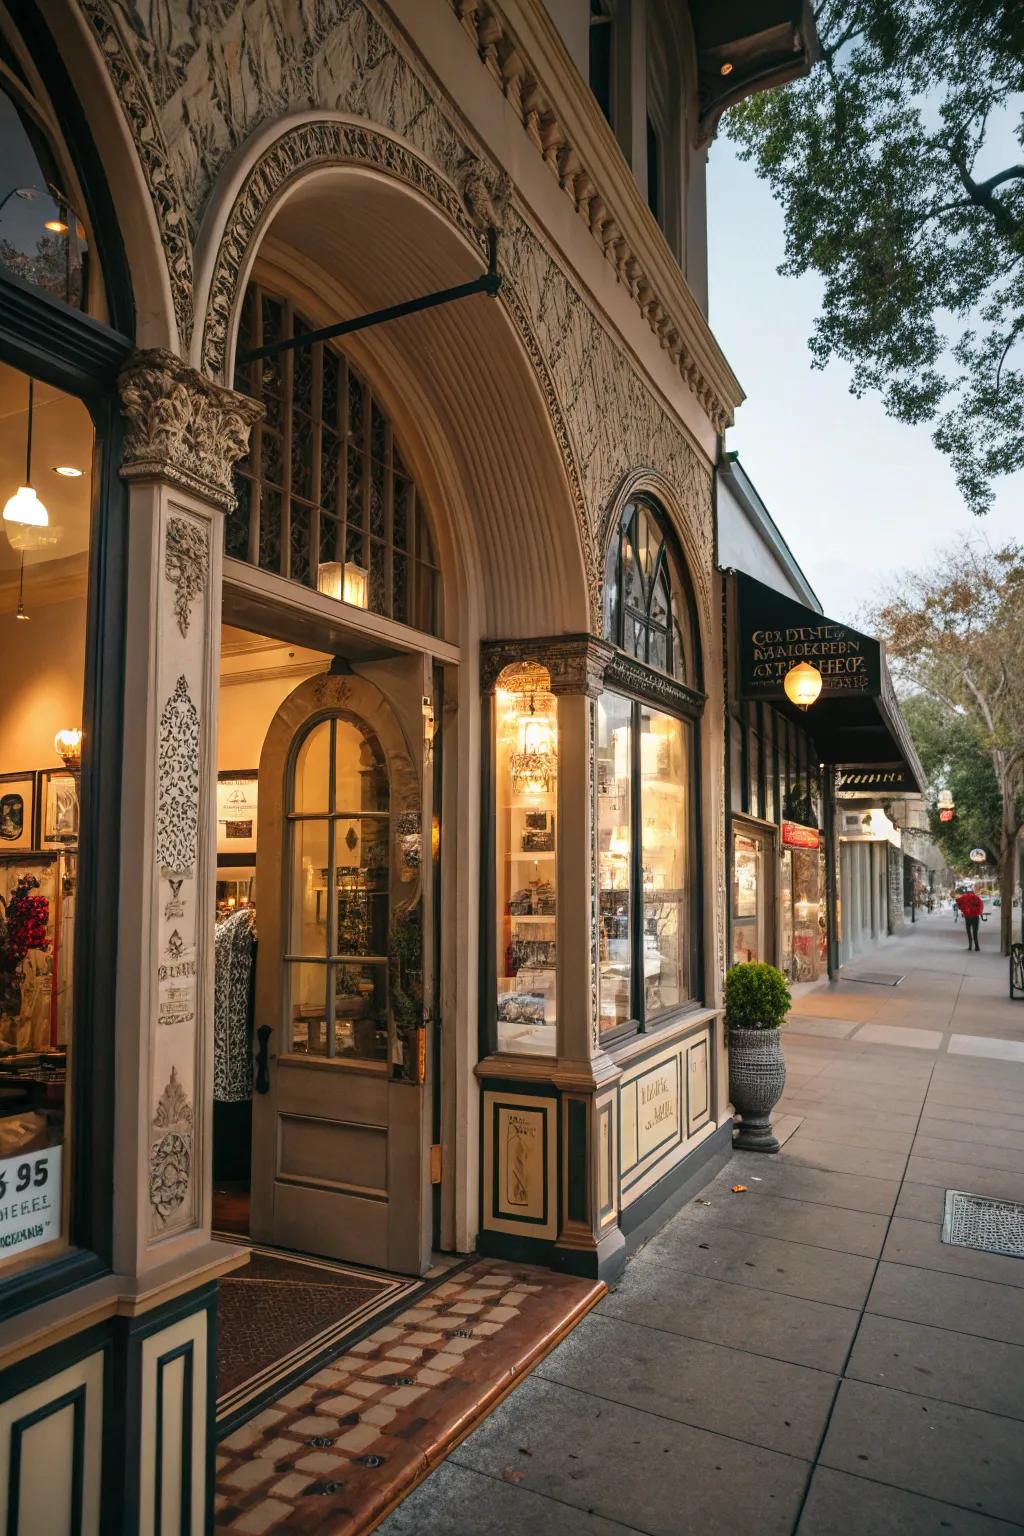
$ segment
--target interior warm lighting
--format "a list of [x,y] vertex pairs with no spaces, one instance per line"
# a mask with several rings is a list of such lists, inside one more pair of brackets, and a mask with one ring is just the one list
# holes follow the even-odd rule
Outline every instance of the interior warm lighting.
[[368,607],[368,571],[354,562],[334,562],[321,562],[318,567],[318,591],[324,595],[364,609]]
[[785,676],[783,685],[787,698],[799,708],[806,709],[815,703],[822,690],[822,677],[820,671],[810,663],[800,662],[789,669]]
[[720,74],[723,76],[727,76],[733,72],[734,65],[730,62],[724,62],[720,68]]
[[49,231],[56,234],[67,235],[69,227],[67,223],[59,219],[53,219],[45,221],[44,227]]
[[344,566],[342,597],[345,602],[365,609],[368,605],[368,573],[366,569],[353,562],[346,562]]
[[30,485],[24,485],[19,487],[15,494],[9,498],[4,507],[3,515],[4,521],[36,527],[44,527],[48,525],[48,513],[46,508]]
[[58,731],[54,739],[54,749],[69,770],[77,770],[81,764],[82,729],[77,728],[65,728]]
[[53,472],[65,478],[81,478],[84,472],[80,469],[72,466],[53,466]]

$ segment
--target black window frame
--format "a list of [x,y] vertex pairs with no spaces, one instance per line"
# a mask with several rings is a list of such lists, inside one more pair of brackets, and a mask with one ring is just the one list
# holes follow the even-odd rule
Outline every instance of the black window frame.
[[[613,548],[617,548],[615,560],[615,597],[605,605],[605,637],[617,648],[605,672],[604,690],[624,698],[632,705],[630,809],[630,1018],[606,1030],[598,1030],[603,1048],[665,1029],[706,1004],[702,887],[703,867],[699,809],[702,801],[701,726],[705,703],[701,650],[695,601],[687,567],[666,514],[654,497],[642,492],[627,499],[615,520],[605,563],[606,576],[610,570]],[[689,976],[692,995],[684,1002],[647,1019],[643,967],[643,820],[641,766],[641,718],[645,706],[680,719],[689,730],[691,777],[687,802],[687,830],[690,858],[687,872],[690,888]],[[662,540],[651,576],[651,590],[664,561],[672,600],[668,630],[671,636],[675,622],[679,623],[682,641],[684,678],[671,675],[634,656],[622,643],[628,609],[622,591],[622,547],[636,509],[643,509],[653,521]]]
[[0,1276],[0,1320],[15,1316],[110,1272],[112,1266],[116,1039],[115,1034],[127,580],[128,492],[119,475],[124,431],[116,391],[117,374],[134,347],[135,316],[129,270],[109,189],[78,98],[37,6],[26,3],[18,16],[18,29],[54,104],[64,144],[82,188],[94,249],[98,249],[110,324],[103,323],[11,274],[0,272],[0,361],[79,399],[90,412],[95,431],[82,719],[83,739],[80,794],[80,842],[73,987],[74,1058],[67,1109],[67,1170],[71,1183],[67,1250]]

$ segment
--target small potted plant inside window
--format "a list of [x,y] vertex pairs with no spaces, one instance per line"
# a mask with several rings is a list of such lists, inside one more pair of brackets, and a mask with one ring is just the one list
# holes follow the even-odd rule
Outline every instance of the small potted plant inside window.
[[785,1087],[786,1072],[779,1031],[793,1000],[783,973],[770,964],[749,962],[735,965],[727,973],[725,991],[725,1015],[728,1032],[730,1098],[742,1118],[733,1142],[738,1149],[776,1153],[781,1146],[772,1129],[771,1114]]

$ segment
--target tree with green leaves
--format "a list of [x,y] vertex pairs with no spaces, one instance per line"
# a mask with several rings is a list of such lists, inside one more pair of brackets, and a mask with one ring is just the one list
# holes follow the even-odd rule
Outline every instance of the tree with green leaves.
[[[974,875],[969,851],[980,846],[995,860],[1001,837],[1002,807],[999,786],[976,724],[938,698],[916,692],[901,700],[900,705],[927,779],[929,794],[929,825],[932,839],[944,856],[948,867],[958,875]],[[940,821],[937,795],[943,789],[951,791],[955,807],[952,821]]]
[[819,0],[813,5],[822,57],[806,79],[749,98],[727,114],[726,131],[770,185],[786,216],[786,275],[816,271],[824,280],[823,304],[809,344],[815,367],[839,357],[851,366],[853,393],[879,392],[888,413],[907,423],[931,422],[934,442],[952,463],[960,489],[973,512],[984,513],[993,501],[992,481],[1024,466],[1024,126],[1018,94],[1024,91],[1024,0]]
[[1003,952],[1009,952],[1018,843],[1024,823],[1024,547],[1013,543],[997,550],[980,541],[947,550],[931,570],[904,573],[869,617],[875,633],[884,639],[896,678],[941,705],[948,715],[951,752],[974,739],[988,757],[997,790],[999,813],[991,844],[998,864],[1002,903],[1001,924]]

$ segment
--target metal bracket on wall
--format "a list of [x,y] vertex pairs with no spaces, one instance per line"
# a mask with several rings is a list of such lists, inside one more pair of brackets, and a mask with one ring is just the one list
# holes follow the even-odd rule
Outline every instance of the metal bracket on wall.
[[492,298],[497,297],[503,280],[497,266],[497,231],[492,228],[487,230],[488,248],[488,267],[485,274],[474,280],[413,299],[254,349],[237,357],[236,365],[244,365],[254,361],[349,334],[416,313],[483,293]]

